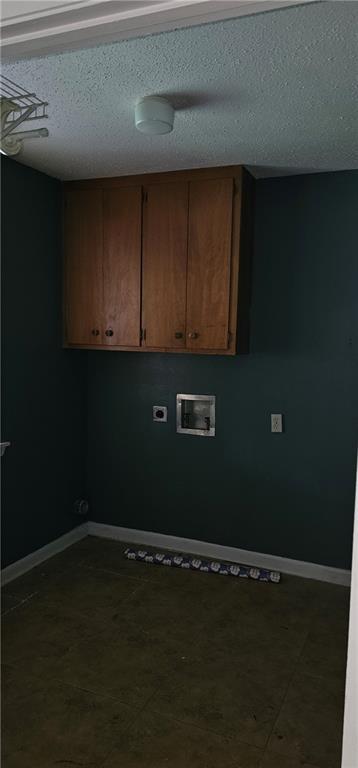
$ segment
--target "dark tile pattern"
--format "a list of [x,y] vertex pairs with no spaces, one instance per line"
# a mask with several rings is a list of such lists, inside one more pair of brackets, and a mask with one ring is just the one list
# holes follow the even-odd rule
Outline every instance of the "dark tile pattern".
[[159,641],[133,624],[128,624],[124,618],[116,629],[107,628],[92,637],[79,643],[59,660],[53,670],[56,679],[99,693],[114,697],[123,703],[142,708],[170,673],[178,655],[178,647],[167,641],[165,635]]
[[340,759],[349,592],[343,588],[287,576],[277,586],[183,571],[128,561],[123,556],[124,544],[89,537],[3,588],[3,768],[48,768],[55,765],[95,768],[165,768],[217,768],[340,768]]
[[341,738],[344,698],[344,687],[343,682],[329,677],[318,677],[296,673],[293,678],[269,742],[269,747],[280,754],[292,756],[307,762],[327,768],[336,768],[340,765],[341,747]]
[[6,705],[4,709],[3,728],[3,764],[15,768],[21,768],[25,765],[46,768],[51,765],[78,765],[95,766],[100,765],[119,740],[121,732],[137,716],[137,712],[108,697],[104,697],[53,681],[22,677],[21,680],[10,672],[6,676]]
[[22,601],[20,597],[7,593],[3,593],[1,597],[1,615],[8,613],[18,606]]
[[317,768],[317,767],[301,761],[294,757],[289,757],[277,754],[270,751],[266,749],[260,768]]
[[63,606],[59,608],[49,605],[38,596],[31,600],[23,603],[3,617],[2,628],[2,651],[4,660],[18,672],[22,674],[27,672],[40,675],[49,674],[58,658],[62,657],[69,649],[93,634],[98,633],[98,627],[94,622],[85,619],[79,614],[68,612]]
[[197,728],[185,726],[181,723],[163,716],[158,716],[147,709],[134,723],[120,739],[118,744],[104,764],[104,768],[117,768],[121,766],[128,768],[183,768],[187,766],[191,768],[247,768],[260,768],[262,756],[262,752],[254,747],[237,741],[225,739]]

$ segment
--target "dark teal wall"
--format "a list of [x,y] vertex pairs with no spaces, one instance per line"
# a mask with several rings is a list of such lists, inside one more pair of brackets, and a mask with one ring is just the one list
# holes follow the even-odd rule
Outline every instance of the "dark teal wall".
[[[350,566],[356,450],[357,338],[357,297],[358,271],[357,248],[358,172],[349,172],[264,180],[257,182],[256,227],[252,298],[251,355],[233,358],[178,355],[93,352],[88,354],[88,490],[92,508],[90,517],[96,521],[195,538],[340,567]],[[214,440],[175,434],[175,395],[180,392],[217,394],[217,435]],[[284,412],[286,431],[282,436],[270,434],[270,412]],[[169,406],[169,424],[152,424],[151,405],[162,404]]]
[[[195,538],[342,567],[349,567],[353,508],[356,440],[357,348],[357,245],[358,173],[352,172],[268,180],[257,182],[256,233],[252,299],[251,355],[233,358],[202,356],[67,351],[61,348],[61,207],[59,182],[7,159],[3,162],[2,325],[2,438],[13,442],[2,461],[3,566],[16,560],[64,533],[80,521],[72,516],[72,501],[85,492],[84,464],[87,444],[87,491],[91,504],[92,520]],[[217,394],[217,438],[205,439],[175,434],[175,396],[178,391]],[[269,413],[285,413],[285,435],[270,435]],[[152,404],[169,405],[169,424],[152,424]],[[86,394],[86,357],[88,364],[88,390]]]
[[2,524],[3,566],[26,555],[69,530],[80,521],[72,516],[72,504],[75,498],[84,493],[85,419],[85,359],[81,353],[61,350],[61,187],[58,181],[8,159],[2,161],[2,439],[11,441],[12,445],[1,460],[2,480]]

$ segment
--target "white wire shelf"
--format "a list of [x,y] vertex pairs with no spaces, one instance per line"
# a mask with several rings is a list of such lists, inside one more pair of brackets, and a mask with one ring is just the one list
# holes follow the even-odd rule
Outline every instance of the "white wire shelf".
[[16,154],[21,150],[24,139],[43,137],[49,136],[47,128],[43,128],[17,131],[16,130],[20,125],[22,129],[26,123],[48,118],[47,110],[48,102],[41,100],[35,93],[31,93],[2,74],[0,76],[0,93],[1,127],[0,149],[3,154],[12,155]]

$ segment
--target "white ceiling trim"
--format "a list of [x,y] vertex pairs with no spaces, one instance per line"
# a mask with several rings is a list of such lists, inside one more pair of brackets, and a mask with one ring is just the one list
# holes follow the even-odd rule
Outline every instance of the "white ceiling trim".
[[[17,14],[11,13],[8,3],[1,22],[1,54],[4,61],[46,55],[113,42],[134,37],[139,37],[155,33],[268,11],[289,6],[306,4],[317,0],[237,0],[231,3],[224,0],[155,0],[123,2],[119,0],[79,0],[52,4],[39,10],[39,3],[27,3],[29,10],[23,13],[24,3],[15,3],[22,11]],[[35,9],[30,11],[31,4]]]

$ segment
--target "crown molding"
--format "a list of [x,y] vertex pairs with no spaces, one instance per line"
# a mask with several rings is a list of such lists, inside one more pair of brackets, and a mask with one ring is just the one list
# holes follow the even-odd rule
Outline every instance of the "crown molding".
[[313,0],[240,0],[228,2],[224,0],[134,0],[128,2],[121,0],[67,0],[67,2],[13,2],[2,3],[1,34],[1,54],[3,62],[24,58],[43,56],[69,50],[90,47],[134,37],[139,37],[175,29],[270,11],[317,1]]

